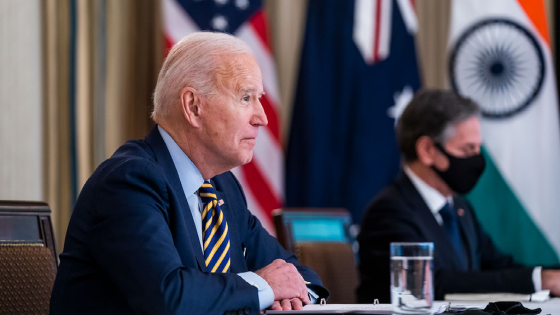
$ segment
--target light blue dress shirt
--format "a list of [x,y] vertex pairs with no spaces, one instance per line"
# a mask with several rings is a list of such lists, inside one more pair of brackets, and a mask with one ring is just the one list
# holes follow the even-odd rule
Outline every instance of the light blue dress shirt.
[[[202,249],[202,220],[201,216],[202,202],[196,192],[202,185],[204,180],[198,169],[167,132],[160,126],[157,127],[169,151],[180,179],[182,187],[188,203],[195,225],[200,244]],[[271,305],[274,301],[274,292],[267,282],[263,278],[252,272],[246,272],[236,274],[247,282],[257,288],[258,292],[260,309],[263,310]]]
[[[202,236],[202,220],[201,216],[202,206],[202,201],[196,192],[202,186],[204,179],[197,168],[172,138],[162,127],[158,125],[158,129],[169,151],[179,176],[184,193],[186,197],[194,222],[201,247],[203,249]],[[264,279],[253,272],[246,272],[236,274],[258,289],[260,309],[263,310],[271,305],[274,301],[274,293],[272,289]],[[309,297],[312,304],[316,303],[318,296],[313,290],[308,289]]]

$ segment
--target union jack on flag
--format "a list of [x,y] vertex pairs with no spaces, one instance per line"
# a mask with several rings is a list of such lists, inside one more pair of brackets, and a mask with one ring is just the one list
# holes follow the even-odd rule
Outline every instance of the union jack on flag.
[[[392,25],[392,12],[394,4],[392,0],[356,0],[354,10],[353,40],[361,54],[367,64],[375,64],[386,59],[390,53]],[[414,0],[397,0],[398,9],[408,31],[414,35],[417,31],[417,20],[414,7]]]
[[226,32],[238,37],[250,46],[262,72],[264,90],[266,94],[262,97],[261,102],[268,119],[268,125],[260,130],[254,150],[252,162],[232,170],[244,189],[249,209],[260,220],[262,224],[271,234],[275,234],[271,218],[272,210],[279,208],[283,205],[283,163],[284,155],[280,139],[280,131],[278,114],[280,103],[273,57],[270,48],[266,25],[266,18],[261,6],[261,0],[163,0],[165,38],[167,46],[171,46],[185,36],[193,32],[204,30]]

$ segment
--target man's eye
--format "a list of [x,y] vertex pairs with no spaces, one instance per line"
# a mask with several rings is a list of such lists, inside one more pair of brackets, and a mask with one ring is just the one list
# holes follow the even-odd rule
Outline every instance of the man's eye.
[[244,101],[248,102],[250,98],[249,96],[245,96],[243,97],[243,101]]

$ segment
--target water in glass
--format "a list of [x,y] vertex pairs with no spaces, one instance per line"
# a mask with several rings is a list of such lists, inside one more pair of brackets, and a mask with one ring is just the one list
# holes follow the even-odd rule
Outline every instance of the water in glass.
[[[391,261],[391,296],[394,312],[400,314],[430,314],[433,300],[433,288],[432,283],[433,279],[432,270],[433,260],[431,250],[426,252],[427,256],[402,255],[392,252]],[[421,251],[416,254],[422,254]]]

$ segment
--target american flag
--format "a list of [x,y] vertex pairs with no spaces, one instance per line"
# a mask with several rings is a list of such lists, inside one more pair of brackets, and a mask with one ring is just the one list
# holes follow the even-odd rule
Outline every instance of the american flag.
[[268,125],[260,130],[254,150],[252,162],[232,170],[244,189],[250,211],[257,216],[263,225],[273,235],[274,230],[271,218],[272,210],[279,208],[283,205],[283,165],[284,155],[280,140],[279,111],[279,96],[274,63],[267,34],[266,17],[262,9],[260,0],[163,0],[165,41],[169,48],[183,37],[193,32],[204,30],[217,31],[233,34],[249,45],[262,71],[264,90],[266,94],[262,97],[261,102],[268,119]]

